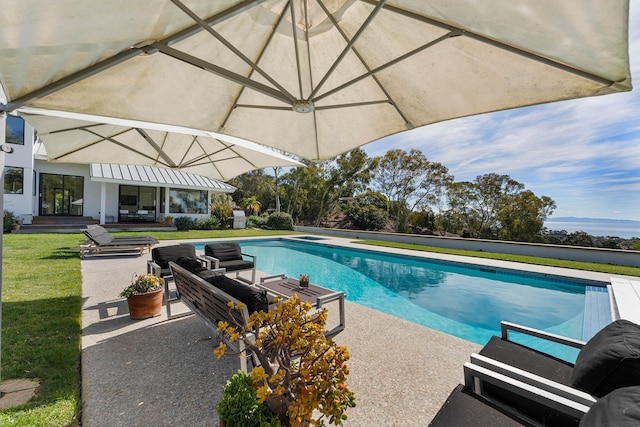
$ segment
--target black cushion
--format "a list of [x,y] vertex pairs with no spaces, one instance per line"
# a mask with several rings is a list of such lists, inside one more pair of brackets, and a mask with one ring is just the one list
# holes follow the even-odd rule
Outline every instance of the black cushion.
[[201,262],[194,258],[190,257],[181,257],[174,261],[178,265],[195,274],[198,274],[207,269],[202,266]]
[[232,260],[219,263],[219,268],[224,268],[228,271],[248,270],[254,268],[254,263],[250,261],[242,260]]
[[574,387],[598,397],[603,396],[616,389],[629,386],[640,385],[640,325],[626,320],[617,320],[604,328],[591,338],[581,350],[576,361],[570,382]]
[[235,280],[222,275],[204,279],[224,292],[245,304],[250,314],[261,310],[265,312],[269,311],[269,306],[267,292],[241,283],[236,280]]
[[211,244],[205,245],[205,255],[214,257],[222,261],[241,260],[242,258],[240,245],[237,243],[221,243],[217,244]]
[[485,346],[480,350],[479,354],[507,364],[565,385],[570,385],[571,377],[573,370],[573,365],[563,360],[554,357],[547,354],[513,342],[504,340],[494,335]]
[[169,267],[168,264],[171,261],[175,261],[181,257],[196,258],[196,254],[195,247],[189,243],[169,246],[159,247],[152,249],[152,260],[159,265],[161,269],[165,269]]
[[581,419],[579,426],[584,427],[598,426],[623,427],[635,427],[640,426],[640,386],[636,386],[617,389],[598,400]]

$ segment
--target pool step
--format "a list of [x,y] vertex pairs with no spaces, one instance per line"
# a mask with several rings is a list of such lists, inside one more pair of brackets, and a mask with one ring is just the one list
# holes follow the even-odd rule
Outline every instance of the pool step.
[[602,286],[586,286],[585,293],[585,305],[584,314],[583,335],[582,340],[586,342],[605,326],[611,322],[611,307],[609,295],[607,288]]

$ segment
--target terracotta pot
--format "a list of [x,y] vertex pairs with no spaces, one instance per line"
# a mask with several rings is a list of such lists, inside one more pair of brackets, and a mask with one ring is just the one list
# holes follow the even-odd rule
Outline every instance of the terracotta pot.
[[163,293],[163,287],[159,289],[148,293],[131,295],[127,300],[128,305],[131,318],[137,320],[160,316],[162,307]]

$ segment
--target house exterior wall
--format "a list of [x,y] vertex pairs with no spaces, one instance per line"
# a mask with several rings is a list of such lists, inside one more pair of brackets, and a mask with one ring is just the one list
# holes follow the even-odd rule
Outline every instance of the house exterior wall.
[[[47,174],[83,176],[83,216],[91,217],[96,220],[101,220],[101,202],[103,187],[105,192],[104,222],[117,222],[119,210],[119,191],[120,183],[97,182],[91,180],[89,164],[77,164],[48,162],[42,155],[35,153],[34,143],[36,138],[34,130],[28,123],[24,122],[24,144],[6,144],[13,148],[13,153],[5,154],[5,166],[23,168],[23,194],[3,194],[4,209],[12,212],[23,220],[24,224],[31,224],[33,216],[38,216],[40,212],[40,174]],[[209,206],[213,192],[209,190],[208,195],[207,212],[201,214],[169,213],[172,217],[185,216],[195,219],[200,218],[208,218],[210,214]],[[157,189],[157,209],[156,220],[161,221],[166,214],[160,210],[160,185],[149,185]],[[138,186],[142,183],[131,182],[126,185]],[[4,136],[5,130],[3,126],[0,130]],[[172,187],[166,187],[168,191]]]
[[33,212],[32,208],[34,196],[34,164],[32,151],[34,135],[34,129],[25,124],[23,145],[6,143],[14,150],[9,154],[5,154],[5,166],[23,168],[23,194],[4,194],[4,209],[13,213],[18,216],[22,217],[27,224]]

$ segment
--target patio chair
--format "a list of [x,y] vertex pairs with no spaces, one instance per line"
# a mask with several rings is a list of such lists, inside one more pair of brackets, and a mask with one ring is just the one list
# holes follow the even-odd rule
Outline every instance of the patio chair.
[[211,270],[212,265],[211,261],[198,256],[194,245],[190,244],[176,244],[178,245],[162,246],[154,248],[151,252],[152,259],[147,261],[147,273],[163,278],[165,282],[165,305],[167,313],[167,318],[170,319],[180,316],[172,316],[170,302],[178,299],[177,294],[173,296],[168,282],[173,281],[173,275],[170,266],[170,262],[174,262],[183,268],[194,274],[199,274],[205,277],[219,275],[224,275],[225,269]]
[[[517,380],[471,363],[464,363],[464,385],[458,385],[450,394],[429,425],[432,427],[449,426],[577,426],[579,422],[590,409],[590,407],[559,396]],[[486,395],[485,390],[489,385],[506,390],[513,395],[515,399],[532,403],[526,412],[509,404]]]
[[[480,355],[536,375],[590,394],[597,397],[601,397],[618,388],[640,385],[640,325],[621,319],[610,323],[585,343],[564,337],[506,322],[501,322],[502,337],[494,337],[479,351]],[[572,364],[544,353],[514,342],[509,339],[509,331],[522,333],[580,349],[576,362]]]
[[[250,284],[255,283],[256,269],[256,257],[242,252],[239,243],[231,242],[233,243],[224,243],[208,244],[204,246],[205,258],[210,259],[214,264],[213,269],[225,268],[227,272],[236,272],[236,279],[244,281]],[[251,269],[252,273],[251,281],[239,275],[241,271],[246,271]],[[252,260],[244,259],[246,257]]]
[[[502,337],[492,337],[479,353],[471,355],[471,362],[477,365],[579,403],[590,406],[599,398],[617,389],[632,386],[640,386],[640,325],[626,320],[618,320],[606,326],[586,343],[537,330],[501,321]],[[573,364],[509,340],[509,331],[521,333],[581,349],[574,365]],[[486,395],[525,412],[537,411],[536,404],[529,401],[519,399],[508,390],[489,384],[484,391]]]

